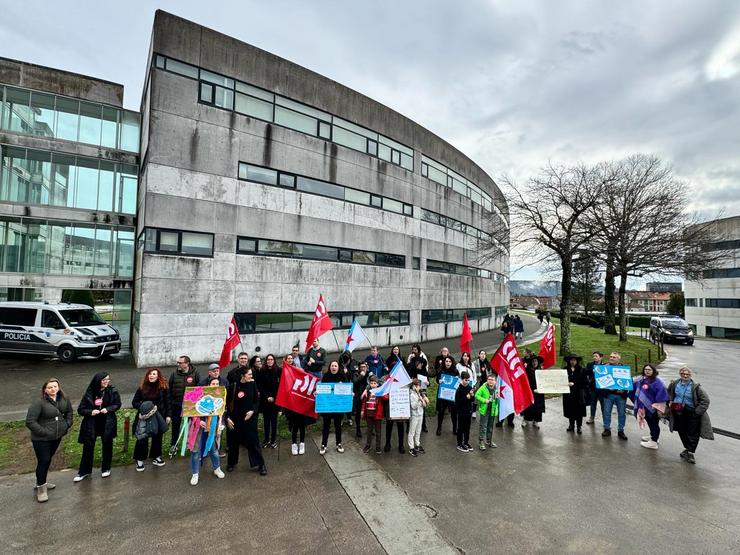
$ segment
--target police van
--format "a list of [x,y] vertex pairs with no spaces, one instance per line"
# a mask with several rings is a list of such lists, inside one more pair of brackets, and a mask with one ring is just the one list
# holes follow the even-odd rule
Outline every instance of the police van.
[[35,354],[50,356],[57,355],[62,362],[71,362],[82,356],[100,357],[118,353],[121,348],[120,334],[102,319],[94,309],[87,305],[66,303],[52,304],[41,302],[0,302],[0,352]]

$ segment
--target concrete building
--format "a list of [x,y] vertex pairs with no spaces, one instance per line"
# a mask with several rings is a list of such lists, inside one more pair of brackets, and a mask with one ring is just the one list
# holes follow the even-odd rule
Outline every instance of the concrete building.
[[[469,158],[429,131],[383,105],[325,77],[245,43],[164,12],[156,12],[142,101],[141,165],[138,204],[133,336],[132,347],[138,365],[171,363],[182,352],[199,361],[217,358],[233,313],[249,353],[285,353],[299,340],[302,344],[320,293],[324,295],[336,328],[347,328],[355,317],[373,342],[384,346],[460,335],[463,312],[467,312],[474,332],[494,327],[508,306],[508,207],[495,182]],[[498,241],[502,255],[491,263],[479,261],[478,242]],[[336,351],[334,339],[327,333],[322,345]],[[490,213],[499,223],[487,229]],[[341,344],[345,333],[335,334]]]
[[639,312],[661,314],[666,313],[667,307],[671,296],[671,292],[664,292],[642,291],[631,290],[625,292],[627,304],[627,310],[630,312]]
[[651,292],[681,292],[683,289],[683,282],[647,282],[646,285],[646,291]]
[[705,271],[701,282],[688,280],[684,283],[686,320],[695,330],[696,335],[701,336],[740,339],[740,216],[715,220],[711,226],[712,234],[718,239],[704,247],[708,250],[721,251],[721,262],[717,268]]
[[93,304],[120,331],[124,345],[128,345],[133,283],[134,233],[138,174],[139,130],[140,113],[122,110],[123,86],[85,76],[7,59],[0,59],[0,300],[46,300],[52,302],[69,299],[85,300]]

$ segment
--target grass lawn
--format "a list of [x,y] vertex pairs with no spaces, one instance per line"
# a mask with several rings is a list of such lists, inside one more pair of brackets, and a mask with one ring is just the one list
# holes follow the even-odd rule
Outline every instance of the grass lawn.
[[[572,351],[582,356],[585,362],[590,361],[592,352],[597,350],[607,354],[612,351],[621,352],[623,363],[632,366],[634,374],[638,373],[643,364],[649,361],[658,362],[658,350],[656,346],[638,336],[628,336],[627,342],[620,343],[617,336],[607,336],[599,329],[578,325],[572,325]],[[36,464],[29,433],[23,421],[0,422],[0,475],[18,474],[33,472]],[[52,463],[52,470],[77,467],[81,458],[82,448],[77,439],[81,418],[76,415],[73,427],[65,437]],[[113,466],[132,464],[132,454],[135,441],[132,436],[129,441],[128,449],[124,452],[124,419],[128,415],[132,426],[135,413],[134,409],[122,409],[118,414],[118,436],[114,442]],[[433,416],[435,411],[437,388],[436,381],[431,378],[428,393],[430,404],[426,410],[427,416]],[[290,441],[290,435],[285,417],[280,417],[278,423],[278,434],[280,439]],[[101,444],[97,442],[94,468],[99,468],[101,457]],[[166,453],[169,445],[170,431],[165,434],[163,445]],[[309,433],[319,431],[319,423],[308,428]],[[559,321],[553,320],[557,327],[556,341],[559,341]],[[563,368],[562,357],[558,356],[557,366]],[[539,343],[529,345],[536,351]],[[345,433],[354,433],[351,429],[345,427]],[[261,421],[258,425],[261,434],[263,427]]]

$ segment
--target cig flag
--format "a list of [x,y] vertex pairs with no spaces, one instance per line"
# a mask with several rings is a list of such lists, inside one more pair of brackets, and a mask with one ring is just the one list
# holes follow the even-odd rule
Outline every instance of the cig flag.
[[315,390],[318,378],[306,372],[301,369],[283,362],[282,370],[276,402],[276,405],[283,407],[293,412],[313,418],[317,418],[317,414],[315,411]]
[[366,335],[361,327],[356,320],[353,320],[346,340],[345,347],[345,351],[353,352],[355,348],[367,339]]
[[544,369],[550,368],[556,364],[556,353],[555,330],[555,326],[551,323],[548,328],[540,343],[539,354],[544,360],[542,367]]
[[320,295],[319,299],[307,336],[304,352],[307,352],[314,340],[318,338],[326,332],[333,329],[333,324],[330,318],[322,295]]
[[224,368],[230,364],[233,350],[240,345],[241,341],[236,322],[233,315],[227,331],[227,337],[223,346],[221,355],[219,361],[219,367]]
[[503,420],[510,414],[514,413],[518,414],[532,404],[534,400],[524,366],[519,356],[513,334],[507,334],[502,343],[491,359],[491,367],[498,373],[500,398],[499,411],[499,419]]
[[470,354],[471,350],[472,335],[468,320],[467,313],[464,314],[462,333],[459,344],[461,352],[462,353],[466,352]]

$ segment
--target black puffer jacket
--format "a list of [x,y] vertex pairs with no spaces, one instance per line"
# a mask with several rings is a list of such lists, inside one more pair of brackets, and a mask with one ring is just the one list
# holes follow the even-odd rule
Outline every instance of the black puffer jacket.
[[143,390],[140,386],[137,390],[134,396],[132,403],[133,408],[137,409],[137,412],[134,423],[134,427],[135,429],[139,419],[139,410],[143,402],[149,401],[153,403],[157,408],[158,413],[164,418],[170,417],[169,389],[164,388]]
[[43,399],[35,399],[28,410],[25,425],[31,432],[31,441],[51,441],[62,438],[71,428],[73,421],[73,412],[72,405],[66,397],[58,396],[56,400],[52,400],[48,396],[44,395]]

